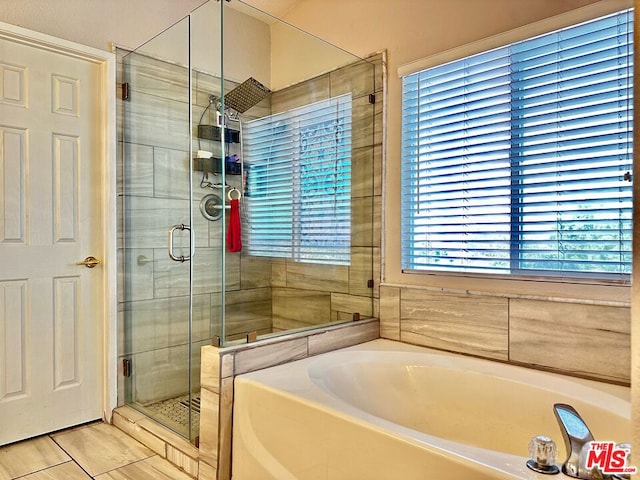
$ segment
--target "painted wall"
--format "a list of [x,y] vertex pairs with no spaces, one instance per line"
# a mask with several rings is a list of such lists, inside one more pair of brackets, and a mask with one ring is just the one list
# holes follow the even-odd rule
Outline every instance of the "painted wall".
[[356,56],[327,43],[285,23],[278,22],[271,25],[272,54],[271,52],[272,90],[278,90],[330,71],[358,60]]
[[129,48],[135,48],[182,18],[206,0],[134,0],[1,0],[0,5],[0,21],[12,24],[104,50],[110,50],[111,41]]
[[[216,75],[220,75],[220,3],[215,1],[197,0],[71,0],[1,0],[0,5],[0,21],[12,24],[104,50],[110,51],[113,44],[129,49],[140,48],[143,52],[185,65],[188,60],[188,38],[189,26],[184,17],[192,13],[191,26],[193,37],[191,44],[192,65],[200,70]],[[228,7],[225,11],[225,77],[238,82],[252,76],[267,85],[271,83],[270,72],[270,25],[260,20]]]

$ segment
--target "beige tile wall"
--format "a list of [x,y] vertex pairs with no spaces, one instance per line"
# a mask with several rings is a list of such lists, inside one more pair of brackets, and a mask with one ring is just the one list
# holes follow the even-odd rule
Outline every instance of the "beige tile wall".
[[[169,224],[189,223],[188,100],[185,87],[187,72],[183,67],[136,54],[128,59],[131,102],[119,102],[118,113],[121,153],[118,159],[120,214],[126,211],[128,220],[120,219],[119,240],[120,282],[120,357],[131,358],[135,370],[134,399],[145,402],[184,393],[188,371],[187,352],[187,303],[189,291],[189,270],[187,265],[174,262],[167,256],[167,229]],[[363,318],[377,315],[380,243],[382,156],[382,107],[385,62],[382,53],[278,92],[243,114],[243,119],[251,119],[350,92],[353,98],[352,143],[352,250],[350,267],[328,266],[252,257],[242,253],[226,253],[225,299],[227,340],[243,339],[248,332],[262,334],[351,320],[355,311]],[[192,283],[195,341],[206,343],[221,334],[220,322],[222,302],[220,264],[223,233],[219,223],[207,221],[199,212],[200,198],[213,191],[200,188],[201,172],[192,172],[193,215],[196,249]],[[209,95],[220,92],[220,79],[195,71],[194,83],[196,104],[193,108],[193,122],[196,126],[209,102]],[[201,140],[194,147],[218,153],[220,148],[213,142]],[[118,50],[118,86],[123,80],[123,50]],[[180,245],[188,238],[178,233],[176,239],[178,253],[188,254]],[[213,117],[210,110],[203,116],[203,123],[213,123]],[[125,270],[131,280],[125,293],[123,274]],[[239,185],[239,177],[227,176],[227,183]],[[377,96],[375,104],[369,103],[369,93]],[[132,121],[124,132],[124,116]],[[228,91],[235,85],[229,82],[225,87]],[[368,280],[374,280],[374,288],[369,287]],[[132,339],[125,345],[124,336]],[[200,361],[195,352],[193,362]]]
[[[347,266],[307,264],[285,260],[274,261],[272,265],[273,330],[279,331],[305,327],[332,322],[350,320],[356,311],[362,318],[377,315],[377,303],[380,276],[379,269],[374,267],[379,255],[381,240],[381,214],[382,142],[382,116],[386,58],[384,52],[373,56],[364,61],[355,63],[274,93],[272,97],[272,112],[276,113],[350,92],[353,100],[352,137],[352,175],[351,179],[352,219],[351,264]],[[374,94],[376,98],[374,105],[369,102],[369,94]],[[368,280],[373,280],[373,289],[368,284]]]
[[[189,149],[187,79],[187,70],[182,67],[141,55],[128,57],[126,79],[129,83],[131,100],[118,104],[118,123],[120,145],[118,163],[118,193],[121,198],[119,240],[119,285],[120,357],[128,357],[132,361],[134,372],[132,390],[133,398],[142,404],[185,393],[188,389],[189,356],[188,351],[189,332],[188,327],[189,264],[170,261],[167,251],[167,234],[169,225],[182,223],[189,224]],[[211,343],[211,339],[220,333],[221,262],[222,232],[220,226],[206,220],[198,211],[200,198],[213,191],[200,189],[201,173],[193,172],[193,223],[196,247],[192,286],[193,292],[193,339],[196,343],[191,360],[194,366],[195,389],[199,378],[199,345]],[[265,306],[265,292],[257,289],[242,298],[234,297],[229,303],[234,306],[231,324],[236,325],[245,314],[253,328],[270,331],[270,299]],[[197,72],[195,78],[197,104],[193,108],[193,120],[196,125],[209,101],[209,95],[220,91],[219,80]],[[226,254],[226,289],[240,290],[241,266],[238,255]],[[176,233],[176,253],[187,255],[187,234]],[[124,51],[118,50],[118,85],[125,79],[123,60]],[[212,142],[203,141],[199,147],[217,153]],[[123,272],[130,276],[126,292]],[[123,127],[123,118],[130,120],[125,131]],[[253,279],[261,277],[248,268]],[[241,300],[246,300],[246,304],[236,305]]]
[[630,383],[630,306],[625,304],[617,305],[550,300],[437,291],[415,287],[386,285],[381,287],[380,310],[381,337],[405,342],[556,371],[562,373],[626,384]]

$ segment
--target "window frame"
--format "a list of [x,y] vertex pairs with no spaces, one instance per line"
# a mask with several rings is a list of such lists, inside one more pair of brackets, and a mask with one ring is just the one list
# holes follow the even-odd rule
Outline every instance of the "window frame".
[[[600,17],[633,7],[633,3],[626,0],[611,0],[607,2],[601,2],[529,25],[486,39],[400,66],[398,70],[398,77],[403,77],[414,73],[490,50],[502,47],[537,36],[542,35]],[[630,283],[630,274],[614,274],[614,278],[608,278],[607,274],[595,273],[591,274],[587,273],[576,276],[572,272],[540,270],[540,275],[534,270],[513,269],[512,273],[494,273],[428,269],[405,269],[402,264],[402,273],[407,274],[477,278],[485,278],[495,280],[551,282],[603,285],[617,285]],[[510,261],[514,262],[514,257],[510,254]],[[401,255],[402,262],[404,265],[404,255]]]

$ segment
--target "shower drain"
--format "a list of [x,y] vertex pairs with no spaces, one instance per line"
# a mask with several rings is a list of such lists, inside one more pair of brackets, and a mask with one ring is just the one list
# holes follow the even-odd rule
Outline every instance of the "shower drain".
[[200,407],[200,397],[192,397],[189,403],[189,395],[181,395],[181,396],[146,405],[144,408],[154,417],[161,422],[164,420],[184,427],[188,427],[189,421],[189,406],[191,403],[192,413],[192,420],[194,425],[199,425]]
[[[193,397],[191,400],[191,407],[193,411],[199,414],[200,412],[200,401],[201,401],[200,397]],[[179,404],[188,409],[189,407],[189,401],[187,400],[183,400],[179,402]]]

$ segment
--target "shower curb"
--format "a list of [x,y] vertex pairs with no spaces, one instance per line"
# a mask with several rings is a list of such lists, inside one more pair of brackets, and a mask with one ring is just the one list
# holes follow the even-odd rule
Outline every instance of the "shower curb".
[[185,439],[167,428],[155,422],[140,412],[128,406],[117,407],[113,412],[112,424],[162,457],[194,479],[198,478],[199,472],[199,450]]

